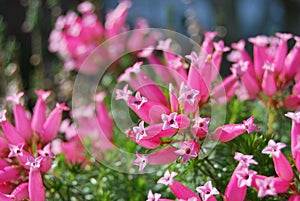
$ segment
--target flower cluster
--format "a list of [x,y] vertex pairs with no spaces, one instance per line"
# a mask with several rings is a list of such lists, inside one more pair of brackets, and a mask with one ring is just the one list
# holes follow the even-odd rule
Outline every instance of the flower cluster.
[[[164,64],[147,48],[149,61],[153,60],[155,65],[161,64],[153,68],[161,82],[168,87],[167,93],[164,93],[164,89],[158,86],[142,66],[142,62],[138,62],[124,72],[119,78],[118,82],[125,82],[123,89],[116,89],[116,99],[125,101],[128,107],[140,118],[140,123],[127,131],[126,135],[138,144],[145,148],[153,150],[159,148],[159,150],[146,156],[137,153],[137,158],[133,163],[139,166],[139,171],[143,170],[147,164],[168,164],[174,161],[181,155],[183,164],[190,158],[197,158],[200,151],[200,147],[205,138],[213,139],[222,142],[227,142],[246,132],[250,133],[254,130],[260,129],[254,123],[254,117],[250,117],[241,124],[231,124],[220,126],[210,135],[208,125],[211,119],[202,115],[201,109],[209,102],[211,84],[217,76],[221,58],[223,51],[228,50],[224,46],[223,41],[213,43],[216,32],[208,32],[202,46],[203,50],[197,56],[195,52],[185,57],[191,60],[191,65],[189,69],[184,68],[187,64],[183,58],[174,54],[169,48],[171,43],[171,39],[160,41],[156,48],[163,51],[164,58],[167,64]],[[214,74],[206,74],[206,69],[210,69]]]
[[[100,48],[96,48],[105,41],[119,34],[129,30],[126,24],[126,19],[128,10],[131,6],[131,2],[126,0],[119,3],[117,7],[106,15],[105,25],[101,23],[94,12],[94,6],[88,1],[79,4],[78,8],[79,14],[72,12],[68,12],[66,16],[60,16],[56,21],[54,30],[51,32],[49,40],[49,50],[52,52],[56,52],[61,56],[64,61],[64,68],[67,70],[79,70],[84,73],[92,73],[97,71],[101,62],[107,62],[100,59],[101,58],[114,61],[124,50],[126,48],[133,51],[140,48],[144,45],[150,45],[155,40],[156,34],[146,36],[147,32],[139,31],[137,30],[140,29],[149,28],[146,20],[139,18],[137,21],[135,29],[132,32],[131,38],[120,37],[110,41]],[[93,55],[96,57],[86,61],[87,57],[94,51]],[[88,62],[87,68],[80,68],[84,62]]]
[[25,110],[21,103],[22,92],[8,97],[7,100],[13,102],[14,106],[13,108],[15,127],[11,122],[6,119],[6,110],[1,111],[0,122],[4,134],[0,136],[0,200],[7,201],[29,199],[33,201],[41,201],[45,200],[45,192],[41,175],[49,171],[52,165],[52,159],[56,156],[52,153],[51,142],[56,138],[62,117],[63,110],[68,110],[64,103],[57,103],[55,108],[47,117],[46,114],[47,107],[45,101],[51,92],[39,90],[36,93],[38,97],[32,116],[29,112]]
[[[232,44],[233,51],[228,56],[228,60],[234,63],[231,68],[232,74],[224,79],[219,85],[220,86],[226,88],[226,99],[219,94],[219,87],[217,86],[213,91],[219,98],[219,102],[223,103],[227,101],[236,94],[240,100],[253,99],[258,99],[266,103],[272,104],[276,107],[284,106],[290,109],[296,109],[299,105],[300,101],[297,81],[299,80],[299,74],[300,38],[294,35],[294,46],[289,52],[288,47],[288,41],[293,38],[293,35],[288,33],[276,33],[276,37],[269,37],[260,35],[253,38],[249,38],[249,42],[253,43],[253,60],[249,55],[245,49],[245,41],[241,40]],[[293,92],[286,98],[290,86],[293,86]]]
[[[251,187],[257,190],[259,199],[266,196],[276,196],[279,194],[288,193],[289,201],[299,200],[300,198],[297,191],[295,183],[297,182],[291,165],[285,156],[281,151],[286,145],[280,142],[276,143],[272,138],[268,143],[267,147],[262,150],[262,154],[270,154],[273,160],[276,176],[271,176],[259,175],[256,171],[249,169],[251,164],[258,165],[258,163],[253,159],[253,155],[244,155],[238,152],[235,153],[235,160],[240,161],[233,173],[229,182],[226,187],[224,195],[221,195],[217,189],[212,187],[211,181],[209,181],[202,186],[195,189],[200,193],[202,200],[206,201],[209,200],[216,200],[215,195],[220,195],[226,200],[230,201],[234,200],[239,201],[245,200],[247,191],[247,187]],[[181,183],[173,179],[178,173],[166,171],[164,175],[157,183],[169,186],[174,194],[179,200],[194,201],[199,201],[200,199],[198,195]],[[294,113],[290,112],[285,115],[293,120],[291,135],[291,149],[294,163],[298,171],[300,170],[300,159],[299,155],[300,139],[299,133],[300,125],[299,119],[300,115],[299,111]],[[147,201],[158,201],[169,200],[167,199],[161,199],[161,194],[155,193],[154,195],[150,189]]]
[[56,149],[56,153],[63,153],[67,162],[71,164],[84,164],[88,163],[86,149],[82,143],[83,141],[87,141],[89,145],[90,154],[92,154],[94,158],[99,159],[102,157],[103,152],[112,148],[113,146],[112,141],[112,137],[113,123],[110,117],[105,105],[103,101],[105,94],[102,92],[94,96],[97,105],[92,104],[72,111],[72,116],[76,122],[76,126],[75,123],[71,123],[70,119],[65,119],[62,123],[59,130],[60,132],[65,134],[65,141],[60,140],[62,139],[57,139],[54,143]]

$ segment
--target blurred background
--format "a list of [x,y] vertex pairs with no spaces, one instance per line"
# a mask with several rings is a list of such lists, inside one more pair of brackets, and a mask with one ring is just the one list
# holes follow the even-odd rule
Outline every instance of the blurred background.
[[[276,32],[290,32],[296,35],[300,35],[300,0],[226,0],[222,1],[216,0],[132,0],[133,4],[128,13],[128,24],[133,26],[134,22],[137,17],[143,17],[147,19],[151,27],[163,28],[170,29],[189,36],[197,42],[201,42],[204,32],[208,30],[214,30],[218,31],[218,36],[222,38],[228,46],[239,39],[254,36],[258,34],[272,35]],[[42,88],[47,89],[60,88],[63,93],[58,92],[58,98],[64,101],[71,91],[71,83],[65,83],[70,79],[66,79],[73,72],[61,73],[62,65],[57,55],[48,52],[48,38],[57,17],[71,10],[76,10],[77,5],[82,1],[58,0],[0,0],[0,91],[1,103],[8,91],[19,91],[18,89],[25,90],[27,94],[33,93],[33,88]],[[119,0],[92,0],[97,9],[95,10],[101,20],[103,20],[107,11],[116,7]],[[228,64],[222,70],[223,76],[228,72]],[[251,49],[251,45],[247,44],[247,49]]]

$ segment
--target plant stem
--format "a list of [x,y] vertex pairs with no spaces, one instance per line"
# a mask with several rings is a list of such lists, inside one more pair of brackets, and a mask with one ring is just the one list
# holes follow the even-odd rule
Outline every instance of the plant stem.
[[271,140],[274,136],[274,127],[273,129],[274,122],[275,110],[274,106],[270,103],[268,108],[269,112],[268,123],[268,135],[270,138]]

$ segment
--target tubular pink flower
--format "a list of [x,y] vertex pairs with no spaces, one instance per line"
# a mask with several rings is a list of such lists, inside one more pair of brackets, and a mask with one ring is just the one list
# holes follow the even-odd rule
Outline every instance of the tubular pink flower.
[[200,150],[199,144],[197,142],[193,141],[189,141],[185,142],[180,142],[180,149],[176,150],[175,153],[181,156],[182,156],[182,162],[184,163],[190,158],[195,158],[197,157]]
[[212,136],[215,139],[221,142],[226,142],[231,140],[242,134],[246,131],[247,131],[249,135],[252,131],[260,129],[252,122],[254,121],[254,117],[252,115],[250,118],[243,122],[243,124],[230,124],[222,126],[216,129],[216,130]]
[[293,173],[292,168],[285,156],[282,154],[280,150],[286,146],[284,143],[275,143],[275,141],[274,140],[270,140],[268,143],[268,146],[264,149],[263,149],[262,153],[267,154],[271,154],[273,157],[273,159],[275,170],[278,176],[283,179],[287,181],[292,181],[294,176]]
[[178,111],[179,103],[178,98],[176,96],[175,90],[172,84],[170,82],[169,84],[169,88],[170,104],[171,112],[176,112]]
[[200,201],[200,199],[198,195],[187,187],[181,183],[175,180],[173,180],[169,186],[172,191],[176,197],[177,198],[182,200],[195,201]]
[[47,108],[46,103],[45,101],[50,94],[51,93],[50,91],[36,90],[35,93],[37,94],[38,98],[36,104],[34,108],[33,115],[31,121],[31,126],[33,131],[39,133],[41,132],[43,128],[43,124],[45,123],[46,119],[46,112]]
[[22,183],[16,187],[12,192],[11,195],[15,197],[14,198],[18,201],[25,200],[25,199],[29,199],[28,184],[29,183]]
[[146,97],[142,97],[138,91],[135,96],[134,102],[133,100],[131,103],[132,105],[136,107],[137,110],[139,110],[144,103],[148,102],[148,99]]
[[106,21],[105,23],[106,35],[109,39],[110,38],[114,36],[120,32],[120,29],[124,27],[125,21],[127,16],[128,10],[131,6],[132,5],[130,1],[125,0],[120,3],[119,4],[113,11],[109,12],[106,16]]
[[128,90],[128,84],[126,84],[122,90],[118,89],[116,89],[116,100],[120,100],[121,99],[125,100],[125,102],[127,102],[132,94],[132,91],[130,90]]
[[259,198],[263,197],[267,195],[276,196],[277,194],[276,190],[274,186],[274,177],[268,177],[264,179],[256,179],[256,181],[255,181],[258,187],[258,196]]
[[210,84],[208,84],[206,83],[204,75],[200,73],[198,69],[194,67],[190,67],[187,81],[190,88],[198,91],[199,93],[199,106],[201,106],[205,103],[206,103],[209,97]]
[[257,36],[254,38],[249,38],[249,42],[253,43],[254,45],[253,49],[254,59],[254,69],[257,76],[258,77],[262,77],[263,75],[263,67],[265,60],[265,59],[267,56],[267,50],[268,38],[265,36]]
[[293,48],[288,54],[285,59],[284,67],[285,65],[285,67],[282,72],[281,77],[286,79],[290,79],[294,77],[297,71],[297,66],[299,66],[300,62],[298,58],[299,58],[300,54],[300,38],[296,36],[295,37],[296,42]]
[[280,142],[278,143],[277,144],[274,140],[270,140],[268,143],[268,146],[264,149],[262,151],[263,154],[272,154],[270,155],[277,157],[275,158],[279,158],[281,152],[280,150],[285,147],[287,146],[285,144]]
[[147,136],[147,134],[144,127],[144,121],[141,121],[139,124],[139,126],[133,127],[133,131],[136,137],[136,141],[138,142],[143,138]]
[[35,168],[35,164],[34,166],[31,162],[31,167],[29,173],[29,181],[28,185],[29,197],[31,201],[44,201],[46,196],[45,194],[45,190],[43,185],[41,173],[38,169]]
[[179,174],[176,172],[172,172],[170,173],[168,169],[164,174],[165,175],[156,182],[159,184],[163,184],[167,186],[168,186],[172,185],[174,181],[173,178]]
[[262,83],[262,89],[264,93],[268,96],[271,96],[275,94],[277,90],[275,77],[274,74],[274,64],[272,63],[265,63],[263,66],[264,71]]
[[15,197],[11,195],[5,194],[0,192],[0,200],[3,201],[14,201],[15,199]]
[[234,75],[230,75],[224,79],[223,80],[222,82],[215,86],[212,92],[214,100],[216,100],[217,103],[222,104],[226,103],[229,99],[233,96],[236,89],[237,77]]
[[247,168],[242,168],[241,170],[237,171],[236,172],[236,176],[238,180],[238,187],[241,187],[239,188],[246,186],[250,187],[252,183],[253,179],[253,176],[257,174],[257,172],[252,170],[250,170]]
[[287,42],[287,41],[293,37],[293,35],[292,34],[280,33],[276,33],[276,35],[279,39],[280,37],[280,42],[277,49],[276,54],[274,58],[274,67],[276,74],[277,74],[281,73],[282,69],[285,67],[284,65],[288,49]]
[[297,154],[295,150],[297,143],[298,136],[300,136],[300,111],[297,110],[297,111],[293,113],[294,112],[288,112],[285,116],[290,118],[294,121],[292,121],[291,136],[291,149],[294,160],[296,158]]
[[300,201],[300,195],[293,195],[289,197],[288,201]]
[[12,166],[7,166],[2,169],[0,169],[0,179],[1,183],[8,182],[15,180],[18,180],[19,176],[20,170],[18,167]]
[[192,130],[195,135],[195,136],[200,137],[204,137],[208,132],[208,125],[211,119],[209,118],[202,118],[198,116],[194,119],[194,123],[192,127]]
[[18,144],[24,143],[25,145],[25,141],[24,140],[17,131],[15,127],[8,121],[6,119],[6,115],[5,117],[6,111],[7,110],[4,110],[0,112],[0,122],[2,129],[4,133],[5,138],[11,143],[15,145]]
[[151,190],[148,192],[147,200],[145,201],[159,201],[161,196],[162,195],[157,193],[153,194]]
[[148,99],[148,100],[165,105],[167,104],[167,101],[165,96],[159,87],[144,73],[141,69],[142,62],[137,62],[131,67],[126,69],[126,70],[118,79],[119,83],[123,81],[128,83],[132,88],[140,92],[140,94]]
[[174,162],[178,157],[179,156],[175,153],[176,149],[177,148],[171,147],[167,147],[165,148],[164,148],[155,152],[151,153],[150,154],[146,156],[142,155],[137,152],[136,153],[137,159],[132,163],[135,165],[139,166],[139,171],[143,171],[143,170],[148,164],[152,165],[156,165],[167,164]]
[[234,159],[238,161],[239,161],[239,165],[237,165],[243,168],[248,168],[250,165],[251,164],[257,165],[258,163],[253,159],[253,155],[245,155],[241,153],[237,152],[235,152],[235,154]]
[[254,175],[254,179],[252,185],[258,192],[259,190],[259,195],[261,192],[261,197],[266,196],[264,195],[269,195],[273,194],[278,195],[276,194],[284,193],[288,190],[289,186],[289,182],[281,178],[277,177],[268,177],[260,175]]
[[218,195],[220,194],[218,190],[214,187],[213,188],[212,183],[213,182],[209,181],[205,183],[204,186],[201,186],[196,188],[197,192],[199,192],[201,195],[203,201],[205,201],[210,200],[208,199],[214,195]]
[[239,180],[236,173],[241,169],[239,166],[238,166],[233,173],[228,184],[227,183],[226,189],[224,194],[226,199],[226,201],[239,201],[244,200],[244,199],[246,195],[247,187],[245,186],[239,186]]
[[19,156],[23,156],[23,151],[24,143],[23,143],[16,145],[10,144],[8,145],[10,150],[10,152],[8,156],[9,158]]
[[147,157],[142,155],[137,152],[136,153],[137,159],[133,161],[133,165],[135,165],[139,166],[139,172],[143,171],[146,166],[148,163],[148,159]]
[[166,130],[170,128],[180,129],[179,128],[179,127],[178,123],[176,119],[177,117],[177,113],[175,112],[171,113],[170,115],[162,114],[161,116],[163,123],[162,130]]
[[20,105],[20,101],[21,97],[25,94],[22,92],[21,92],[17,94],[13,94],[12,96],[9,96],[5,99],[8,101],[12,101],[14,104],[14,109],[13,107],[14,113],[14,117],[16,128],[19,134],[27,141],[29,141],[31,137],[32,131],[31,127],[31,123],[27,115],[25,110],[21,104]]
[[260,128],[255,124],[254,123],[254,116],[249,117],[246,121],[245,119],[243,122],[244,126],[248,134],[249,134],[256,130],[260,130]]
[[49,142],[54,139],[57,134],[62,118],[62,112],[65,110],[69,110],[69,108],[65,106],[65,103],[60,104],[58,103],[57,102],[56,107],[50,114],[43,126],[43,131],[41,132],[41,136],[42,140],[46,143]]
[[193,112],[197,109],[197,105],[199,100],[200,99],[196,97],[199,95],[199,91],[194,89],[192,89],[188,86],[183,83],[182,83],[180,87],[180,94],[178,100],[183,105],[186,112]]
[[[168,108],[163,105],[162,104],[150,101],[144,102],[142,105],[141,102],[134,97],[131,97],[129,100],[128,107],[134,111],[144,122],[150,124],[157,123],[161,122],[161,115],[170,112]],[[138,110],[137,105],[139,104],[141,104],[141,106],[140,106]]]

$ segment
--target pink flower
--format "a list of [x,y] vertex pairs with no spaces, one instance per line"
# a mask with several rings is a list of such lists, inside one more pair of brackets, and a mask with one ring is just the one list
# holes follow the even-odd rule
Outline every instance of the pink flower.
[[122,90],[118,89],[116,91],[116,100],[118,100],[122,99],[126,101],[126,102],[128,101],[130,96],[132,95],[132,91],[130,90],[128,90],[128,84],[126,84]]
[[146,166],[148,163],[148,159],[147,157],[142,155],[137,152],[136,153],[137,159],[133,161],[133,164],[139,166],[139,172],[143,171]]
[[257,172],[252,170],[250,170],[247,168],[242,168],[241,170],[236,172],[236,176],[238,179],[238,185],[240,188],[246,186],[250,187],[252,185],[253,177],[253,176],[257,174]]
[[263,197],[267,195],[276,196],[277,194],[276,190],[274,186],[274,178],[272,177],[268,177],[264,179],[258,179],[257,178],[256,183],[259,189],[258,196],[259,198]]
[[212,137],[217,140],[221,142],[226,142],[231,140],[242,134],[246,131],[247,131],[249,135],[251,132],[255,130],[259,130],[259,127],[255,124],[253,123],[254,119],[253,115],[252,117],[251,117],[243,122],[243,124],[231,124],[222,126],[218,128],[217,129],[214,133]]
[[199,148],[200,150],[198,143],[194,141],[189,141],[185,142],[180,142],[180,149],[176,150],[175,153],[181,156],[182,156],[182,162],[184,163],[190,158],[196,158],[198,156]]
[[194,119],[194,123],[192,127],[193,132],[197,137],[201,137],[205,136],[208,132],[208,125],[211,119],[209,118],[202,118],[198,116]]
[[282,154],[280,150],[286,146],[284,143],[277,143],[273,140],[271,140],[268,142],[268,146],[264,149],[263,149],[262,153],[267,154],[271,154],[273,157],[273,159],[275,170],[278,176],[288,181],[292,181],[294,176],[292,168],[285,156]]
[[257,165],[258,163],[253,159],[253,155],[245,155],[241,153],[237,152],[236,151],[234,158],[235,160],[239,161],[239,166],[247,168],[251,165],[249,164],[252,164]]
[[175,172],[171,172],[171,174],[168,169],[164,174],[165,175],[156,182],[159,184],[163,184],[167,186],[172,185],[173,181],[173,178],[177,175],[179,174]]
[[264,149],[262,151],[263,154],[271,154],[271,155],[276,157],[278,158],[281,152],[280,150],[285,147],[287,146],[285,144],[280,142],[278,143],[277,144],[274,140],[270,140],[268,143],[268,146]]
[[162,116],[161,117],[163,121],[163,125],[162,129],[165,130],[170,129],[168,128],[173,128],[178,129],[179,127],[177,120],[176,121],[177,113],[175,112],[171,113],[170,115],[162,114]]
[[159,200],[161,196],[162,195],[157,193],[153,194],[151,190],[148,192],[148,196],[146,201],[159,201]]
[[143,138],[147,136],[147,134],[144,127],[144,121],[141,121],[139,125],[140,126],[133,127],[133,131],[136,137],[136,141],[138,142]]
[[218,195],[219,193],[219,192],[216,188],[212,186],[212,182],[210,181],[207,182],[203,185],[205,186],[200,186],[196,188],[197,192],[199,192],[200,193],[203,200],[203,201],[207,201],[210,197],[214,195]]
[[10,150],[10,152],[8,156],[9,158],[17,156],[21,156],[23,155],[23,151],[24,143],[19,144],[17,145],[18,146],[10,144],[8,145]]

